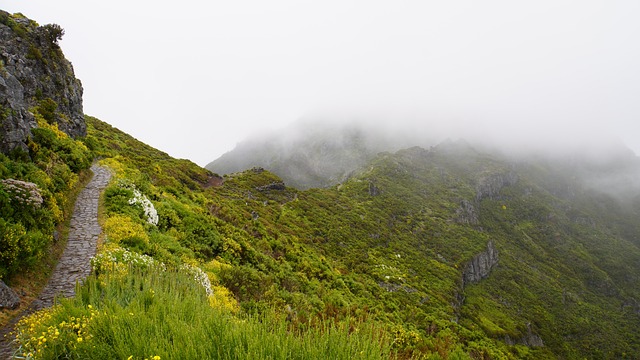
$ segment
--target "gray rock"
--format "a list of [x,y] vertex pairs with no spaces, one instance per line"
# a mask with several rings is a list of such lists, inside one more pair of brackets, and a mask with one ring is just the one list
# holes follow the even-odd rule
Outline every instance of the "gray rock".
[[262,186],[256,187],[256,190],[263,192],[265,191],[274,190],[279,191],[286,190],[286,187],[283,181],[277,181],[277,182],[273,182],[269,184]]
[[531,328],[531,323],[526,323],[527,333],[519,339],[514,339],[507,335],[504,339],[505,343],[512,346],[518,344],[519,344],[531,347],[545,347],[544,343],[541,337],[533,332]]
[[[14,21],[21,25],[27,30],[20,35],[10,27],[0,22],[0,80],[0,152],[7,153],[17,148],[27,150],[27,140],[31,135],[31,130],[37,127],[35,116],[30,110],[37,106],[41,100],[49,98],[58,105],[52,120],[58,125],[59,129],[73,137],[87,135],[82,103],[83,88],[79,80],[75,78],[72,64],[67,61],[58,45],[47,39],[45,27],[38,26],[26,19],[18,18]],[[10,15],[0,9],[0,17],[5,18]]]
[[487,249],[477,255],[468,263],[466,265],[463,272],[463,286],[472,283],[476,283],[487,277],[491,271],[497,264],[499,259],[497,250],[496,250],[492,240],[487,243]]
[[20,303],[20,299],[16,292],[8,286],[0,279],[0,309],[14,309],[18,307]]
[[373,182],[370,182],[369,185],[369,195],[372,196],[377,196],[380,194],[380,190],[378,187],[377,188]]
[[504,187],[509,186],[515,185],[519,179],[518,175],[515,172],[511,171],[503,174],[496,174],[482,178],[478,183],[476,187],[476,202],[480,202],[483,198],[497,199],[499,193]]
[[456,216],[455,221],[461,224],[478,225],[479,223],[478,215],[474,206],[470,201],[466,200],[462,200],[460,206],[456,211]]

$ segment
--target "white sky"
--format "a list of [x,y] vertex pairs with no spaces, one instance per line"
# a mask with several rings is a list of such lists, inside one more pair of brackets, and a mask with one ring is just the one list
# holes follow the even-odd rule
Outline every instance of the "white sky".
[[336,113],[365,117],[369,114],[382,114],[394,124],[406,117],[442,124],[455,120],[469,131],[481,123],[485,132],[505,131],[513,137],[543,142],[563,128],[573,133],[613,133],[640,154],[640,1],[545,0],[541,1],[374,1],[329,0],[213,1],[98,1],[4,0],[0,8],[10,12],[20,12],[42,24],[57,23],[67,30],[61,46],[84,85],[84,110],[89,113],[172,155],[205,165],[257,130],[283,127],[301,118]]

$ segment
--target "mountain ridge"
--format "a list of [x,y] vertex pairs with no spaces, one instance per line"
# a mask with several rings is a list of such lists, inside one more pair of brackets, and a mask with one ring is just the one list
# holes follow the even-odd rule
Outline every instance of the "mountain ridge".
[[[63,220],[68,194],[94,158],[114,173],[104,192],[101,215],[105,237],[86,282],[77,287],[77,296],[26,318],[16,329],[21,356],[95,358],[327,358],[533,359],[634,358],[640,351],[640,201],[636,191],[638,159],[624,150],[600,162],[570,157],[552,162],[548,157],[516,157],[464,141],[448,141],[412,147],[389,133],[373,134],[346,126],[338,136],[331,126],[304,133],[289,143],[276,142],[275,153],[248,148],[304,175],[301,179],[321,185],[303,190],[285,185],[291,181],[257,165],[221,177],[189,161],[175,159],[96,118],[85,116],[86,136],[60,131],[64,117],[48,100],[31,106],[37,127],[30,128],[26,149],[0,154],[1,178],[18,180],[39,194],[18,192],[0,182],[0,277],[10,283],[25,268],[35,268],[56,241],[55,229]],[[295,165],[276,153],[284,149],[301,155]],[[331,161],[344,157],[348,159],[331,168]],[[605,182],[595,188],[592,179]]]

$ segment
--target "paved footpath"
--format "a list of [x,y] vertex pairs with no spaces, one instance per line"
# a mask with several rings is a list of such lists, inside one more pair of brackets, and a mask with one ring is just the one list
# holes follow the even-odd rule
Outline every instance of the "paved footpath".
[[90,260],[96,253],[97,241],[102,229],[98,222],[98,203],[101,192],[107,185],[111,177],[111,173],[105,168],[94,164],[91,169],[95,175],[78,196],[71,219],[67,245],[51,277],[39,296],[24,313],[17,317],[6,327],[0,330],[0,359],[10,359],[12,350],[10,341],[3,336],[9,332],[18,321],[20,317],[41,309],[52,306],[55,296],[72,297],[75,293],[76,282],[80,282],[90,274]]

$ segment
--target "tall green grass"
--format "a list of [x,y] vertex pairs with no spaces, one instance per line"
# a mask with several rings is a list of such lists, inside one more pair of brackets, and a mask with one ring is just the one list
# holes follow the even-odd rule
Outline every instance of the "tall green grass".
[[[74,299],[62,300],[58,306],[21,323],[19,336],[22,354],[44,359],[155,359],[244,359],[393,359],[390,338],[374,323],[336,323],[327,321],[301,332],[292,330],[285,318],[274,311],[257,316],[237,316],[220,309],[212,308],[204,291],[191,277],[179,272],[152,270],[131,270],[125,274],[113,274],[90,278],[79,288]],[[47,340],[42,342],[43,333]]]

